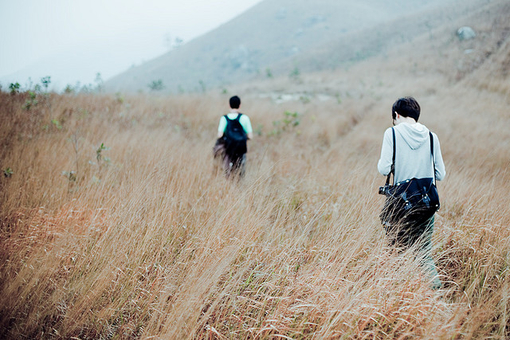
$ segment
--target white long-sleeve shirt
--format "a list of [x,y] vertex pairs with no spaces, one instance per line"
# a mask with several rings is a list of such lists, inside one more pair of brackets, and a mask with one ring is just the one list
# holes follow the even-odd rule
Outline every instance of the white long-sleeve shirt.
[[[419,123],[411,124],[403,122],[393,127],[395,129],[396,143],[395,170],[395,183],[412,178],[433,178],[435,173],[436,180],[441,180],[445,177],[446,173],[439,142],[437,135],[433,133],[433,141],[434,161],[433,163],[430,147],[430,142],[429,131],[427,127]],[[393,153],[393,143],[392,128],[389,128],[385,131],[382,145],[381,156],[378,163],[378,170],[382,175],[387,176],[391,169]]]

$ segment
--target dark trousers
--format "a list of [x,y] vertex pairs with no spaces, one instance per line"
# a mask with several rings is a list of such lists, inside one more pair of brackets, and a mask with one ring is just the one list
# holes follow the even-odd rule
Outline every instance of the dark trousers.
[[407,222],[400,226],[391,227],[385,226],[386,232],[390,245],[399,247],[403,250],[413,247],[416,252],[416,257],[420,259],[420,262],[425,273],[430,282],[433,289],[440,289],[442,284],[439,278],[435,263],[431,255],[432,247],[432,238],[435,219],[434,221],[434,216],[422,222],[415,223]]
[[236,155],[231,155],[227,154],[224,143],[223,143],[222,139],[218,139],[213,149],[213,156],[215,160],[223,169],[225,176],[228,178],[235,176],[244,177],[245,171],[246,158],[246,154]]

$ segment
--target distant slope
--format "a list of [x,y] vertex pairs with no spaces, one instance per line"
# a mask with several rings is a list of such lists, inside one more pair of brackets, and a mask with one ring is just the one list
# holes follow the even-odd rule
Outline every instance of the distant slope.
[[[348,66],[351,64],[382,53],[386,53],[388,48],[393,49],[400,45],[404,45],[418,37],[426,35],[432,40],[436,40],[441,37],[434,36],[434,32],[438,29],[458,22],[459,18],[464,18],[475,12],[479,12],[481,8],[488,8],[493,1],[483,0],[461,1],[454,1],[446,2],[440,6],[430,6],[418,12],[411,13],[407,15],[393,18],[377,25],[344,35],[319,46],[313,51],[301,54],[294,59],[294,64],[298,65],[304,71],[312,71],[334,69],[340,65]],[[449,39],[455,37],[455,31],[460,26],[454,26],[448,34]],[[275,65],[284,68],[283,63]]]
[[[175,50],[139,66],[130,69],[106,82],[106,88],[111,91],[127,91],[148,90],[148,84],[155,80],[162,79],[167,91],[172,92],[197,90],[203,87],[223,85],[241,81],[258,74],[264,75],[269,68],[274,75],[285,73],[295,67],[312,71],[336,66],[347,60],[358,59],[368,56],[371,52],[358,52],[356,48],[349,47],[354,43],[361,44],[361,51],[366,50],[366,35],[379,40],[398,35],[401,40],[406,40],[411,32],[409,26],[421,28],[431,24],[431,18],[419,16],[422,11],[429,13],[440,6],[453,3],[458,4],[466,4],[457,0],[400,0],[387,3],[376,0],[364,0],[356,2],[344,0],[320,0],[312,2],[304,0],[266,0],[231,21]],[[414,18],[397,28],[381,31],[376,27],[406,17]],[[349,53],[335,53],[331,58],[331,51],[342,49]],[[373,45],[372,39],[367,41],[369,45]],[[445,13],[436,9],[436,13]]]

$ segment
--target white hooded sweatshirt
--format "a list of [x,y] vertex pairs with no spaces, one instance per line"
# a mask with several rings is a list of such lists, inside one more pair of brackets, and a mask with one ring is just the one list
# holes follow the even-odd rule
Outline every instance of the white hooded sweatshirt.
[[[433,142],[434,162],[433,162],[430,145],[429,131],[427,127],[419,123],[411,124],[404,122],[394,126],[396,139],[395,174],[395,183],[414,178],[433,178],[435,170],[435,176],[437,180],[442,180],[446,174],[445,168],[440,148],[440,144],[437,136],[433,133]],[[378,164],[378,171],[383,175],[387,176],[391,169],[393,153],[393,143],[392,128],[388,128],[385,132],[382,146],[381,155]]]

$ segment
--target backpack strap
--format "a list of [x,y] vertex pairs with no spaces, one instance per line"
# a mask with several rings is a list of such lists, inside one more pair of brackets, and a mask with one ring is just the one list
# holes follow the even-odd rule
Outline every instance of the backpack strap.
[[242,115],[242,113],[238,113],[238,116],[234,119],[232,119],[228,118],[228,114],[227,114],[222,117],[226,117],[224,118],[228,121],[233,121],[237,120],[239,121]]

